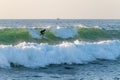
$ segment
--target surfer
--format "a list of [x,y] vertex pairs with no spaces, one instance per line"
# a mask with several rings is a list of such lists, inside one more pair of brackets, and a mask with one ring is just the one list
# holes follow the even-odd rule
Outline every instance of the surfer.
[[46,29],[44,29],[40,31],[40,34],[42,37],[43,38],[46,31]]

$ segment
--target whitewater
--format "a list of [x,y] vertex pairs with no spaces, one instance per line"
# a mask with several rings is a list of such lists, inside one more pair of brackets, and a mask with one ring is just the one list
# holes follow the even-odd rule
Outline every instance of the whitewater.
[[87,43],[78,41],[74,41],[74,43],[64,42],[60,44],[56,45],[42,44],[44,43],[39,44],[35,43],[28,43],[24,42],[14,46],[12,45],[0,45],[0,67],[5,68],[10,68],[10,64],[12,63],[16,65],[21,65],[25,67],[32,68],[44,67],[51,64],[65,64],[63,63],[70,64],[74,64],[72,63],[79,64],[85,64],[92,61],[99,59],[114,60],[118,58],[120,54],[120,41],[103,41],[92,43]]
[[[0,47],[0,67],[3,68],[10,68],[14,65],[21,66],[29,68],[34,68],[45,67],[52,64],[86,64],[93,61],[98,60],[115,60],[119,57],[120,53],[120,49],[119,51],[120,45],[120,41],[118,40],[112,40],[112,38],[109,40],[102,40],[90,42],[88,40],[88,42],[81,40],[77,39],[79,38],[79,35],[83,34],[84,36],[89,34],[88,39],[92,39],[90,37],[94,36],[97,37],[97,36],[102,38],[102,35],[104,38],[104,34],[101,33],[109,34],[107,32],[113,30],[105,29],[105,30],[102,28],[98,26],[89,27],[82,25],[78,25],[80,26],[76,26],[72,27],[71,26],[67,27],[57,26],[52,26],[44,27],[50,32],[47,32],[45,33],[50,35],[46,36],[46,35],[42,38],[39,31],[40,30],[44,28],[32,27],[25,27],[21,28],[17,27],[18,28],[10,27],[2,27],[0,30],[2,31],[9,32],[7,33],[3,33],[3,35],[9,34],[10,36],[14,36],[16,37],[15,39],[19,41],[16,34],[13,34],[18,32],[20,34],[17,36],[24,35],[27,39],[27,36],[32,37],[28,40],[37,39],[40,41],[45,39],[49,40],[45,43],[40,42],[28,42],[30,41],[24,42],[20,42],[17,44],[13,45],[10,43],[7,45],[1,44]],[[58,43],[54,45],[54,39],[58,39]],[[53,43],[49,45],[49,41],[52,41]],[[60,43],[59,40],[61,37],[62,41]],[[74,40],[73,41],[69,41],[70,38]],[[111,33],[114,33],[118,31],[119,33],[119,30],[115,30],[117,31]],[[50,38],[48,37],[53,36],[55,37]],[[25,33],[29,34],[27,35],[25,35]],[[73,38],[77,36],[78,38]],[[22,32],[22,31],[26,31],[26,32]],[[19,38],[22,39],[22,37]],[[92,34],[95,33],[97,34]],[[117,35],[119,34],[118,32]]]

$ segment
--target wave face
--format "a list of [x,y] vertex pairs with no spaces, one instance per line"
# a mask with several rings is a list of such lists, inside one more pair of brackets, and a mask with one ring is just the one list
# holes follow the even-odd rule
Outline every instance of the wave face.
[[50,27],[46,28],[47,30],[45,34],[45,36],[46,37],[42,38],[39,32],[42,28],[10,28],[0,29],[0,44],[17,44],[25,41],[26,42],[30,42],[41,43],[42,42],[46,43],[50,43],[54,44],[55,42],[57,43],[65,41],[73,41],[77,40],[86,41],[93,41],[110,40],[119,40],[120,38],[119,33],[120,35],[120,30],[109,30],[103,29],[99,27],[92,27],[90,28],[85,26],[69,27],[62,27],[58,26],[56,27]]
[[77,40],[78,41],[74,41],[74,43],[66,43],[64,42],[60,44],[54,45],[45,44],[41,43],[42,44],[32,43],[26,43],[24,42],[14,46],[12,45],[0,45],[0,67],[3,68],[10,68],[10,64],[22,65],[22,66],[30,68],[34,68],[43,67],[50,64],[65,64],[63,63],[72,64],[72,63],[79,64],[83,64],[99,59],[114,60],[119,57],[120,53],[120,41],[104,41],[92,43],[84,43]]
[[62,38],[66,38],[64,39],[68,38],[72,38],[77,35],[77,28],[73,27],[62,27],[58,26],[56,27],[51,29],[51,32],[56,36]]

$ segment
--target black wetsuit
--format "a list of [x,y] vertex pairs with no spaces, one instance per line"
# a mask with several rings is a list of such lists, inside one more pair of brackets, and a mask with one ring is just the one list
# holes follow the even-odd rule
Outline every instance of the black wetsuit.
[[45,33],[46,29],[44,29],[40,31],[40,34],[43,36]]

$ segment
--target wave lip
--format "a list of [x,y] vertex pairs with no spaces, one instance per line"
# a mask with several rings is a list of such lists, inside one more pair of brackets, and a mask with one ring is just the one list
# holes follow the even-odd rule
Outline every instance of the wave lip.
[[104,41],[93,43],[84,43],[77,41],[73,42],[75,43],[64,43],[66,42],[56,45],[41,44],[33,43],[21,43],[15,46],[9,45],[0,45],[0,67],[4,68],[9,67],[10,67],[10,63],[21,65],[25,66],[23,67],[35,68],[39,67],[43,67],[50,64],[61,64],[65,63],[70,64],[74,63],[79,64],[84,64],[93,61],[97,59],[101,59],[114,60],[118,57],[119,57],[120,53],[120,41]]

